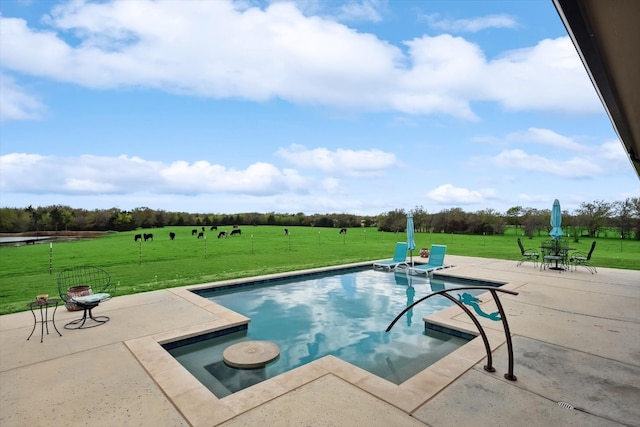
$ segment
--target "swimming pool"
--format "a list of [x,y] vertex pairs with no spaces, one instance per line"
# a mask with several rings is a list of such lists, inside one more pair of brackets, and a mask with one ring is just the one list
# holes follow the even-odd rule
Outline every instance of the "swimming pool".
[[[223,335],[197,342],[175,343],[164,348],[205,386],[220,398],[277,375],[325,356],[332,355],[394,383],[400,384],[467,342],[467,339],[439,332],[425,330],[422,317],[453,305],[447,298],[435,297],[417,306],[388,334],[385,330],[394,317],[415,300],[435,291],[455,287],[455,282],[408,275],[404,272],[385,273],[367,268],[325,273],[197,291],[199,295],[250,318],[249,328],[237,328]],[[275,342],[280,348],[280,357],[263,368],[246,370],[229,367],[223,361],[222,352],[230,345],[247,340],[266,340]]]

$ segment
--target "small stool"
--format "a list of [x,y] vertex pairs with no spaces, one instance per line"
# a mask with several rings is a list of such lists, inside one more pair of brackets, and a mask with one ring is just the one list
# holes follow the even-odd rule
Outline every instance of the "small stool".
[[[33,334],[38,323],[42,324],[41,325],[41,344],[43,341],[44,331],[46,326],[47,336],[49,333],[48,324],[50,321],[53,325],[55,330],[60,336],[62,336],[55,324],[55,314],[57,310],[57,307],[60,302],[60,299],[47,299],[43,301],[38,300],[28,303],[27,305],[30,309],[34,318],[34,325],[32,330],[27,340],[29,340]],[[48,307],[52,306],[55,307],[51,319],[48,319]],[[39,322],[33,309],[37,307],[40,311],[40,316],[41,320]]]

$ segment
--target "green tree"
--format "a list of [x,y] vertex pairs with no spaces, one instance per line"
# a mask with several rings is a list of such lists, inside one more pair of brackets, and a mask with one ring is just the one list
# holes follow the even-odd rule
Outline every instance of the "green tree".
[[30,216],[32,225],[37,234],[38,230],[39,232],[39,227],[46,213],[47,213],[45,209],[41,207],[34,208],[31,204],[25,210]]
[[49,208],[49,213],[51,221],[53,227],[56,232],[63,229],[67,230],[68,226],[73,220],[73,214],[71,208],[67,206],[55,205]]
[[115,209],[111,211],[112,217],[110,218],[108,228],[113,230],[122,231],[128,231],[137,228],[134,222],[132,213],[127,211],[119,210]]
[[413,214],[414,226],[415,230],[420,232],[424,232],[428,231],[432,220],[432,216],[428,214],[427,210],[420,206],[416,206],[411,210],[412,216]]
[[622,239],[628,238],[630,233],[635,233],[637,239],[639,239],[640,219],[640,198],[628,198],[623,201],[618,201],[613,204],[613,211],[615,216],[617,227],[619,228]]
[[[533,235],[537,232],[539,236],[541,229],[544,229],[544,223],[546,212],[538,210],[534,208],[525,208],[523,212],[522,224],[524,229],[524,234],[529,238],[533,238]],[[547,223],[549,222],[550,214],[547,219]]]
[[27,212],[13,208],[0,208],[0,232],[22,232],[28,230],[31,219]]
[[588,230],[589,237],[597,237],[598,230],[606,224],[612,212],[612,204],[602,201],[595,201],[590,203],[583,202],[576,211],[579,223]]
[[509,225],[513,225],[516,230],[516,236],[519,233],[517,233],[519,225],[521,225],[521,217],[523,214],[523,208],[520,206],[515,206],[510,208],[506,211],[506,215],[507,219]]

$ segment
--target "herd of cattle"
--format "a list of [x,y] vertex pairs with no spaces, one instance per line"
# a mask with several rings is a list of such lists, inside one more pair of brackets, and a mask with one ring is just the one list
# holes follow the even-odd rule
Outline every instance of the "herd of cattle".
[[[142,241],[143,237],[145,242],[149,240],[152,240],[153,242],[153,235],[152,233],[146,234],[147,233],[143,234],[136,234],[134,237],[134,241]],[[171,233],[169,234],[173,234],[175,233]]]
[[[220,231],[217,236],[218,239],[236,236],[242,236],[242,231],[235,224],[230,232],[224,231]],[[134,237],[134,241],[136,242],[144,240],[145,242],[149,240],[153,241],[153,233],[144,233],[140,234],[136,234]],[[205,227],[201,227],[201,231],[194,229],[190,232],[192,236],[197,236],[197,239],[205,238]],[[170,232],[169,235],[170,240],[175,240],[176,236],[175,232]],[[347,229],[345,228],[341,228],[339,234],[347,234]],[[218,230],[217,226],[211,226],[209,231],[216,231]],[[289,235],[289,230],[285,227],[284,232],[285,235]]]

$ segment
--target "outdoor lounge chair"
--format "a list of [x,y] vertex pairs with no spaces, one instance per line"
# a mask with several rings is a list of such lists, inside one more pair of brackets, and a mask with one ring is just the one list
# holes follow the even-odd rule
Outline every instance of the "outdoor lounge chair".
[[518,237],[517,242],[521,252],[522,258],[517,264],[519,267],[523,262],[527,261],[531,261],[534,263],[534,267],[536,267],[540,254],[536,251],[532,249],[525,249],[522,243],[520,238]]
[[72,321],[65,325],[65,329],[84,329],[102,325],[110,320],[108,316],[94,316],[92,310],[100,305],[101,302],[111,299],[111,293],[115,290],[110,277],[109,273],[102,269],[92,266],[78,266],[65,269],[60,272],[57,279],[60,298],[65,302],[65,305],[69,311],[74,311],[83,310],[83,316],[79,319]]
[[446,245],[432,245],[429,260],[427,264],[423,264],[414,266],[409,269],[410,273],[415,274],[423,274],[428,275],[433,271],[450,267],[450,266],[444,264],[444,259],[446,251]]
[[569,260],[570,266],[571,264],[574,268],[575,271],[579,265],[584,267],[593,274],[597,272],[596,267],[590,264],[590,260],[593,253],[596,245],[596,241],[593,241],[590,249],[588,253],[578,251],[572,254]]
[[406,266],[408,265],[406,261],[408,246],[407,242],[397,242],[394,254],[393,259],[389,260],[378,261],[373,263],[373,268],[383,269],[390,270],[388,271],[394,270],[400,266]]

